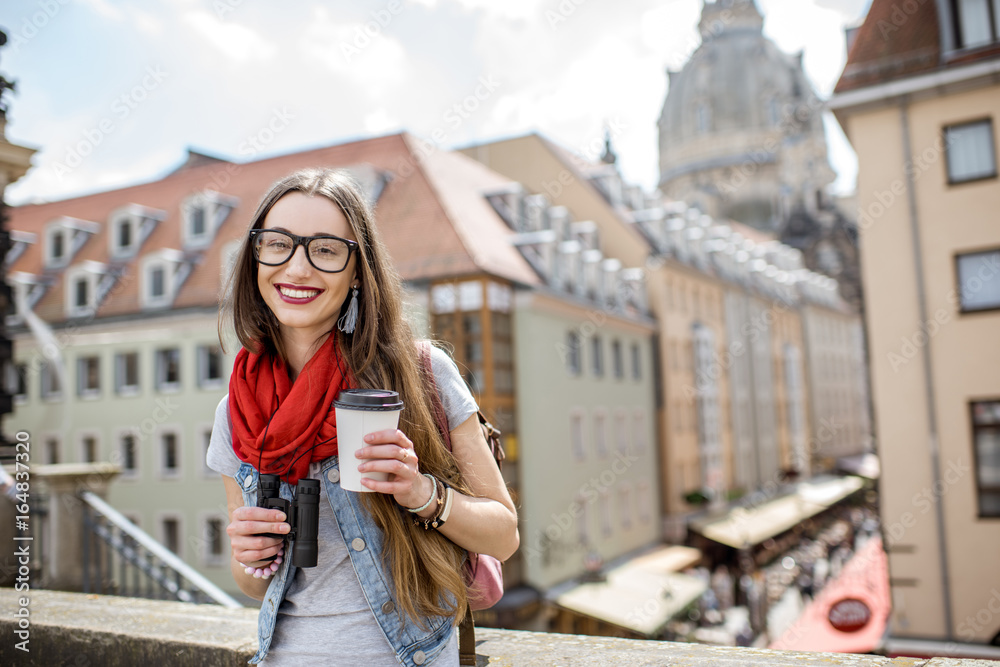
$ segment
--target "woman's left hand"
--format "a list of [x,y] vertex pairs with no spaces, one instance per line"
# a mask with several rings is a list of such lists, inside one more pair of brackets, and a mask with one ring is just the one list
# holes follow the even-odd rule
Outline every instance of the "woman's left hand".
[[406,508],[415,508],[423,506],[434,491],[432,482],[419,472],[419,463],[413,448],[413,443],[398,429],[376,432],[365,436],[366,446],[356,452],[356,457],[365,460],[358,466],[361,472],[382,472],[389,473],[387,481],[377,481],[362,477],[362,485],[377,492],[393,495],[397,503]]

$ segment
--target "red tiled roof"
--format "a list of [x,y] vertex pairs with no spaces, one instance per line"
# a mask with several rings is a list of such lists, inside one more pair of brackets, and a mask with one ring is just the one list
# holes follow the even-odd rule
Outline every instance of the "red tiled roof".
[[210,245],[199,254],[171,307],[216,307],[222,279],[223,249],[228,243],[242,237],[261,197],[276,180],[298,169],[311,166],[343,168],[366,164],[391,175],[377,203],[376,220],[383,240],[403,280],[422,280],[484,272],[518,282],[538,282],[532,270],[505,238],[513,233],[481,197],[481,191],[511,182],[463,156],[442,152],[414,151],[419,142],[406,134],[397,134],[240,164],[194,153],[182,166],[159,181],[71,199],[9,209],[8,229],[37,233],[37,239],[9,268],[9,272],[26,272],[52,281],[34,310],[44,321],[65,321],[64,269],[44,269],[45,226],[62,215],[100,223],[101,229],[71,258],[70,267],[87,260],[110,264],[108,215],[129,203],[164,211],[167,217],[158,223],[135,257],[130,258],[111,294],[99,306],[97,317],[141,313],[140,272],[142,257],[167,248],[183,250],[181,206],[192,194],[213,189],[238,201]]
[[[907,10],[902,9],[903,4],[895,0],[873,0],[865,21],[858,30],[852,46],[849,51],[846,65],[834,92],[839,93],[909,76],[938,68],[941,63],[941,50],[936,3],[931,0],[906,3]],[[916,7],[912,14],[906,13],[910,7]]]

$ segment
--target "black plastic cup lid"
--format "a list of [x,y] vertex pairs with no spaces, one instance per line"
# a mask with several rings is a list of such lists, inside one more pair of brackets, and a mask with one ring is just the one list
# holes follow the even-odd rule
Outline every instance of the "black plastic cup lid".
[[404,404],[400,400],[397,392],[387,390],[371,389],[351,389],[340,392],[334,406],[348,409],[386,411],[403,410]]

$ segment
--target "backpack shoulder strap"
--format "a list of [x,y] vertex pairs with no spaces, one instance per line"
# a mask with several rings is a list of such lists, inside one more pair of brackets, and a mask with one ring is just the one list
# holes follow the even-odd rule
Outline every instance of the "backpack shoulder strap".
[[447,449],[452,450],[446,414],[438,392],[437,385],[434,377],[431,360],[430,341],[417,341],[417,345],[425,387],[429,397],[433,417]]

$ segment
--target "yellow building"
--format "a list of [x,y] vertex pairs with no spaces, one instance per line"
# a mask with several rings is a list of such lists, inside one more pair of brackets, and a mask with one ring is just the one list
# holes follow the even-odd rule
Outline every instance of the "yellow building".
[[903,3],[875,0],[864,23],[857,32],[831,105],[859,156],[859,221],[876,428],[883,467],[881,509],[889,560],[894,605],[888,649],[910,655],[948,655],[959,642],[978,644],[973,654],[1000,656],[994,647],[1000,640],[1000,335],[1000,184],[997,177],[997,122],[1000,115],[1000,6],[995,2],[968,0]]

